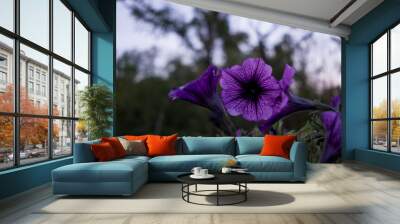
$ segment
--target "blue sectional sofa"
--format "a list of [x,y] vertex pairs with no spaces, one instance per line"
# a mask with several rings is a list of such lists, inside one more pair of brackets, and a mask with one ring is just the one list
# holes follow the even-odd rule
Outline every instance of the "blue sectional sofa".
[[231,159],[237,160],[241,167],[246,169],[256,177],[256,181],[263,182],[304,182],[306,178],[306,166],[307,150],[305,144],[300,142],[295,142],[292,146],[290,153],[290,159],[272,156],[258,156],[263,145],[263,137],[182,137],[177,140],[177,155],[152,157],[140,156],[129,156],[121,159],[105,162],[96,162],[89,145],[99,142],[95,141],[75,144],[74,155],[74,163],[69,165],[58,168],[52,171],[53,190],[54,194],[80,195],[132,195],[143,185],[147,182],[175,181],[178,175],[189,172],[194,167],[199,166],[208,169],[212,172],[217,172]]

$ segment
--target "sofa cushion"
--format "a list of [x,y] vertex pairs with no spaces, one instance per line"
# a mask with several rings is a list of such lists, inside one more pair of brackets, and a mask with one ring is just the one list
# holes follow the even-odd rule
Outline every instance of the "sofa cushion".
[[126,157],[115,160],[112,162],[129,162],[127,163],[131,162],[135,163],[134,161],[136,160],[144,162],[149,162],[147,161],[151,158],[146,156],[130,155],[132,156],[126,156]]
[[116,154],[116,153],[111,144],[107,142],[103,142],[98,144],[93,144],[91,145],[91,149],[96,159],[96,161],[100,161],[101,162],[113,160],[119,158]]
[[229,159],[236,159],[230,155],[224,155],[220,154],[220,155],[213,154],[211,155],[185,155],[163,156],[155,157],[149,160],[149,170],[154,172],[155,171],[160,171],[167,172],[171,171],[178,172],[190,172],[193,167],[202,167],[210,170],[211,171],[218,171],[226,164]]
[[240,155],[236,156],[237,161],[238,159],[239,164],[242,168],[246,168],[251,172],[292,172],[293,170],[293,162],[290,160],[286,159],[282,157],[272,156],[249,155]]
[[100,141],[104,142],[108,142],[112,147],[114,151],[117,158],[121,158],[126,156],[127,154],[123,146],[119,140],[118,137],[104,137],[100,139],[102,140]]
[[235,151],[235,145],[233,137],[182,137],[180,144],[181,150],[180,149],[181,154],[193,155],[206,154],[219,154],[234,155]]
[[166,136],[152,135],[148,135],[146,142],[147,142],[148,151],[148,155],[152,157],[156,156],[171,155],[175,155],[176,153],[176,142],[178,135],[179,134],[172,134],[174,135]]
[[123,147],[126,152],[126,155],[139,155],[143,156],[147,155],[147,149],[144,141],[138,140],[126,140],[125,138],[119,137],[118,138],[121,143]]
[[136,159],[121,159],[123,160],[118,160],[106,162],[102,162],[80,163],[72,164],[57,168],[52,173],[53,177],[53,181],[62,182],[128,182],[132,181],[132,177],[135,172],[147,172],[147,164],[144,160]]
[[274,135],[265,135],[264,140],[264,144],[262,149],[260,155],[265,156],[276,156],[283,157],[287,159],[290,159],[290,150],[293,143],[296,139],[296,135],[280,135],[282,136]]
[[264,138],[262,137],[236,137],[237,144],[236,155],[253,154],[258,154],[260,153],[264,143]]

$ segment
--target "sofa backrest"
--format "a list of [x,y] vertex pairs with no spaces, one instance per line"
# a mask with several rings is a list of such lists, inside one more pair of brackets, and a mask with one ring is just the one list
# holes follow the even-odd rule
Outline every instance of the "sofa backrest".
[[[223,154],[232,155],[255,154],[259,154],[263,146],[263,137],[195,137],[179,137],[176,146],[177,150],[177,154],[187,154],[191,155],[202,154]],[[75,143],[73,159],[74,163],[95,162],[96,160],[91,150],[91,144],[95,144],[100,143],[100,140],[95,140],[79,143]]]
[[91,150],[91,145],[100,143],[100,140],[94,140],[92,141],[88,141],[79,143],[75,143],[74,148],[73,159],[73,163],[77,163],[94,162],[96,161],[94,155]]
[[182,137],[177,145],[177,154],[187,154],[191,155],[200,154],[220,154],[235,155],[235,144],[234,137]]
[[264,137],[236,137],[236,155],[251,154],[258,154],[260,153],[263,146],[264,141]]

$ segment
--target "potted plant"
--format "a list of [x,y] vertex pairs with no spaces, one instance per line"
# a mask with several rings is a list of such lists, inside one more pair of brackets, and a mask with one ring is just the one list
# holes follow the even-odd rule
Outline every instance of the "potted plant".
[[112,107],[113,105],[112,94],[108,87],[100,84],[96,84],[85,88],[80,94],[80,101],[79,105],[82,109],[82,113],[81,117],[83,121],[82,123],[87,127],[88,137],[90,139],[95,139],[100,138],[105,136],[109,136],[109,130],[112,124],[111,115],[112,117]]

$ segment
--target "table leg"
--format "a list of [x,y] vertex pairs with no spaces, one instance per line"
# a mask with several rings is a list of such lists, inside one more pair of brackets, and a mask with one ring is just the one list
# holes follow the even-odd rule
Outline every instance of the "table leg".
[[217,184],[217,206],[219,206],[219,184]]
[[197,192],[198,191],[197,184],[195,184],[195,192]]
[[245,183],[245,201],[247,201],[247,194],[248,190],[247,187],[247,183]]
[[187,197],[187,201],[190,202],[189,198],[190,192],[190,184],[188,184],[187,187],[187,192],[188,190]]

